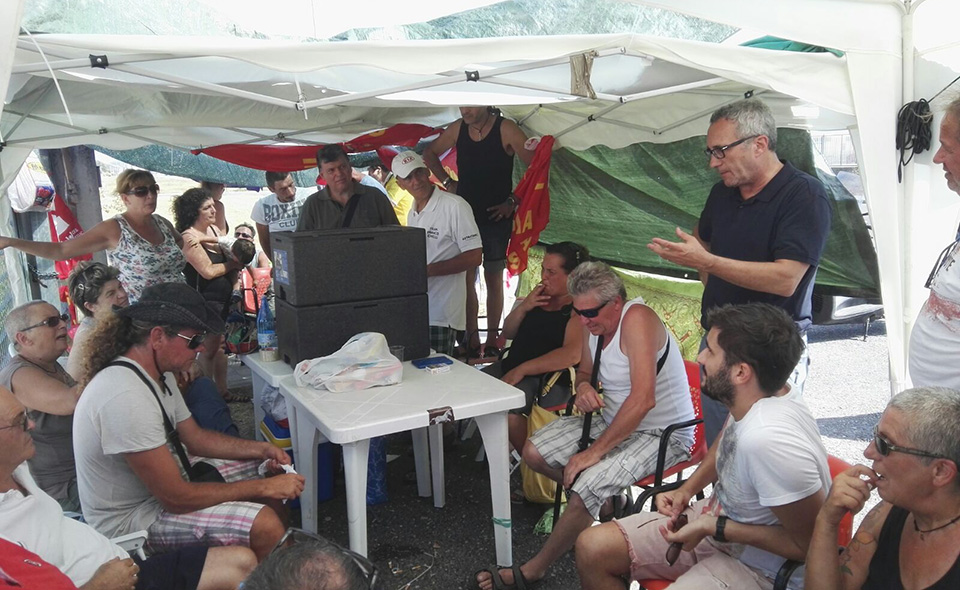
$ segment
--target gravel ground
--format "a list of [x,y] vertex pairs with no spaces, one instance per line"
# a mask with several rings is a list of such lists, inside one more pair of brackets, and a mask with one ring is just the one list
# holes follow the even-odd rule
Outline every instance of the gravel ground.
[[[430,498],[419,498],[412,482],[413,460],[409,435],[402,434],[388,437],[388,453],[398,456],[387,465],[389,503],[368,507],[369,553],[386,579],[386,588],[401,590],[449,590],[468,587],[467,582],[476,570],[494,565],[495,555],[490,516],[489,480],[485,463],[473,461],[480,444],[479,435],[465,442],[449,441],[446,446],[446,507],[435,509]],[[828,452],[851,463],[866,461],[862,454],[889,396],[888,364],[884,321],[872,323],[867,339],[863,342],[863,325],[816,326],[809,333],[812,366],[804,397],[818,422]],[[545,538],[531,532],[547,506],[525,503],[512,506],[514,560],[521,562],[535,554]],[[319,505],[319,531],[337,542],[348,544],[342,473],[336,478],[334,498]],[[563,590],[579,588],[572,552],[560,560],[545,579],[542,588]],[[250,404],[234,404],[230,407],[243,434],[252,436],[252,409]],[[231,389],[249,391],[249,371],[240,364],[231,363]],[[513,475],[512,487],[519,487],[519,472]],[[294,512],[294,522],[299,522],[299,514]]]

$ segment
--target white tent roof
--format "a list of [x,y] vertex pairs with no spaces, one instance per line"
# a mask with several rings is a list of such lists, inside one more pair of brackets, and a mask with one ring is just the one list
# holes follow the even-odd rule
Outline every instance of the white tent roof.
[[[9,61],[13,62],[0,128],[6,147],[0,154],[1,186],[9,181],[30,149],[90,143],[121,150],[153,142],[183,149],[224,143],[285,141],[314,143],[341,140],[401,122],[441,125],[457,118],[455,104],[498,104],[518,119],[531,134],[554,134],[559,145],[579,149],[598,144],[618,147],[641,141],[665,142],[704,133],[712,110],[752,90],[773,106],[779,124],[853,131],[877,238],[894,389],[906,384],[906,336],[923,299],[922,276],[955,223],[957,204],[927,152],[907,167],[904,185],[896,183],[895,115],[905,100],[933,94],[960,72],[960,50],[944,23],[957,23],[956,0],[913,0],[909,12],[901,0],[731,0],[720,5],[712,0],[633,1],[846,51],[846,56],[789,53],[632,35],[575,36],[408,42],[277,43],[243,39],[61,35],[12,38],[9,25],[0,34],[0,90]],[[586,54],[594,57],[590,79],[595,99],[572,89],[571,73]],[[19,1],[0,6],[3,23],[17,22]],[[90,68],[89,55],[107,55],[108,69]],[[65,100],[60,99],[39,47],[54,70]],[[479,81],[467,81],[467,72],[477,72]],[[817,107],[795,112],[795,106]]]

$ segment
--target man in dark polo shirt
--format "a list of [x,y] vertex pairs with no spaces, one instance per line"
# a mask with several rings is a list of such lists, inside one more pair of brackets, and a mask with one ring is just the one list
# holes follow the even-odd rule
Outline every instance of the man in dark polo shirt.
[[[648,247],[663,258],[676,264],[697,269],[705,286],[702,301],[702,327],[709,329],[705,318],[710,309],[726,304],[764,302],[780,307],[789,313],[804,336],[812,321],[811,298],[816,272],[829,232],[832,214],[831,205],[820,181],[776,157],[776,124],[769,108],[757,99],[747,99],[722,107],[713,113],[707,135],[707,149],[710,165],[720,174],[721,180],[712,189],[692,236],[677,228],[678,243],[654,237]],[[720,431],[727,414],[726,407],[705,397],[703,401],[706,439],[711,444]],[[806,349],[788,383],[802,393],[809,361]]]
[[339,144],[328,144],[316,152],[321,175],[327,186],[307,198],[301,210],[297,231],[321,229],[356,228],[367,228],[399,224],[391,203],[382,191],[353,181],[352,170],[347,154]]

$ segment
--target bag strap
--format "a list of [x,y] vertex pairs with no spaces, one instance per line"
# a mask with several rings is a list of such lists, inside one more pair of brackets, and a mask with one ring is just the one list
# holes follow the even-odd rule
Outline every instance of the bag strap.
[[[181,441],[178,433],[164,409],[163,405],[156,391],[150,381],[136,366],[129,362],[121,360],[115,360],[106,366],[119,366],[127,368],[134,372],[143,382],[153,395],[159,406],[161,414],[163,418],[164,426],[167,435],[173,444],[177,455],[189,478],[192,474],[193,470]],[[169,392],[165,382],[162,374],[161,374],[164,390]]]
[[660,358],[657,363],[656,371],[656,375],[659,375],[665,363],[671,349],[670,344],[670,337],[668,333],[666,345],[664,352]]
[[349,228],[359,203],[360,197],[359,193],[351,196],[347,204],[341,228]]

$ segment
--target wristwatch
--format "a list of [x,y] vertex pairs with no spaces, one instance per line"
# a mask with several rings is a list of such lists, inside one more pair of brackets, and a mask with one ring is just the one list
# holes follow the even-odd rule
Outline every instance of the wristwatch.
[[446,188],[454,181],[451,176],[447,176],[449,177],[446,179],[441,183],[444,188]]
[[714,539],[720,542],[727,542],[724,532],[728,517],[724,516],[718,516],[717,519],[715,532],[713,536]]

